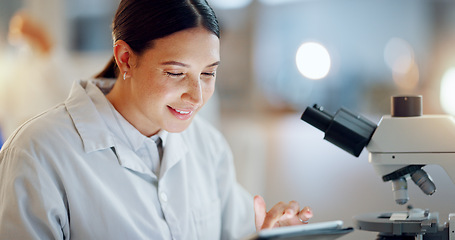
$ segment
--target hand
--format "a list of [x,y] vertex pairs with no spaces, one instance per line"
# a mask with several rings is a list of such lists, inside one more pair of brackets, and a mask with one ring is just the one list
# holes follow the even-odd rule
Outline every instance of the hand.
[[296,201],[292,201],[287,204],[283,202],[278,202],[275,206],[271,208],[269,212],[266,212],[266,205],[264,199],[258,195],[254,197],[254,204],[255,218],[256,230],[258,231],[263,229],[294,225],[307,224],[307,221],[314,215],[309,207],[304,207],[301,211],[299,205]]

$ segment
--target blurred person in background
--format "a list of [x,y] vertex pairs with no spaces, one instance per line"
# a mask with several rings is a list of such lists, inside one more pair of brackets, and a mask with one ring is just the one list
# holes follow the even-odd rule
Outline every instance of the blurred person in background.
[[77,81],[73,84],[69,97],[61,104],[29,120],[12,134],[0,152],[0,237],[15,239],[238,239],[266,228],[305,224],[313,216],[309,207],[300,208],[297,202],[279,202],[268,211],[262,196],[251,197],[236,181],[231,151],[223,136],[206,121],[196,115],[213,94],[217,69],[220,62],[219,26],[215,14],[205,0],[122,0],[113,21],[114,56],[104,70],[93,79]]
[[2,137],[6,139],[16,128],[32,117],[65,100],[69,92],[71,82],[67,79],[69,74],[65,66],[53,52],[54,43],[46,29],[42,24],[24,11],[20,11],[14,15],[10,22],[8,37],[8,42],[15,47],[14,54],[9,54],[8,59],[2,67],[0,75],[0,127],[2,130]]

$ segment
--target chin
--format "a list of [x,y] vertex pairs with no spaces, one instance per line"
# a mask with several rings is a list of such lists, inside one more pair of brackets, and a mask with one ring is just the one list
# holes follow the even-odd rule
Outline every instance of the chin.
[[190,125],[192,121],[188,121],[188,123],[182,124],[182,123],[169,126],[169,125],[165,128],[163,129],[166,130],[167,132],[174,133],[178,133],[182,132],[187,129]]

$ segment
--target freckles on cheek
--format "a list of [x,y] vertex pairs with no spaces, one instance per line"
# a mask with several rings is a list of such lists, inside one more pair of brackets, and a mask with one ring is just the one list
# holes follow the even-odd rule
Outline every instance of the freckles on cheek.
[[155,88],[152,83],[151,85],[149,82],[142,82],[142,83],[137,86],[136,86],[135,90],[139,93],[140,93],[145,96],[150,95],[154,90]]
[[141,89],[142,91],[147,92],[147,94],[152,96],[153,97],[161,97],[167,94],[169,91],[166,85],[154,83],[155,82],[150,82],[142,89]]

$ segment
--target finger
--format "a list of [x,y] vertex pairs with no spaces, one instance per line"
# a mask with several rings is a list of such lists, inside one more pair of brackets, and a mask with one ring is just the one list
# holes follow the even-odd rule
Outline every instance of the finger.
[[255,221],[256,231],[257,231],[261,230],[266,214],[266,205],[264,199],[262,198],[263,197],[258,195],[254,197],[254,205],[255,217]]
[[284,213],[283,214],[280,218],[279,220],[280,226],[287,226],[300,224],[300,222],[297,217],[298,212],[299,214],[299,208],[300,210],[299,204],[295,201],[290,201],[285,207]]
[[300,206],[299,205],[296,201],[292,201],[285,207],[284,214],[282,217],[282,219],[286,219],[290,218],[295,217],[296,214],[299,213]]
[[284,214],[284,209],[285,211],[286,204],[282,202],[280,202],[270,209],[270,210],[266,215],[261,229],[273,228],[275,225]]
[[306,207],[305,207],[299,212],[298,217],[302,220],[300,221],[304,221],[304,222],[309,220],[309,219],[313,217],[313,213],[311,209],[312,208]]

